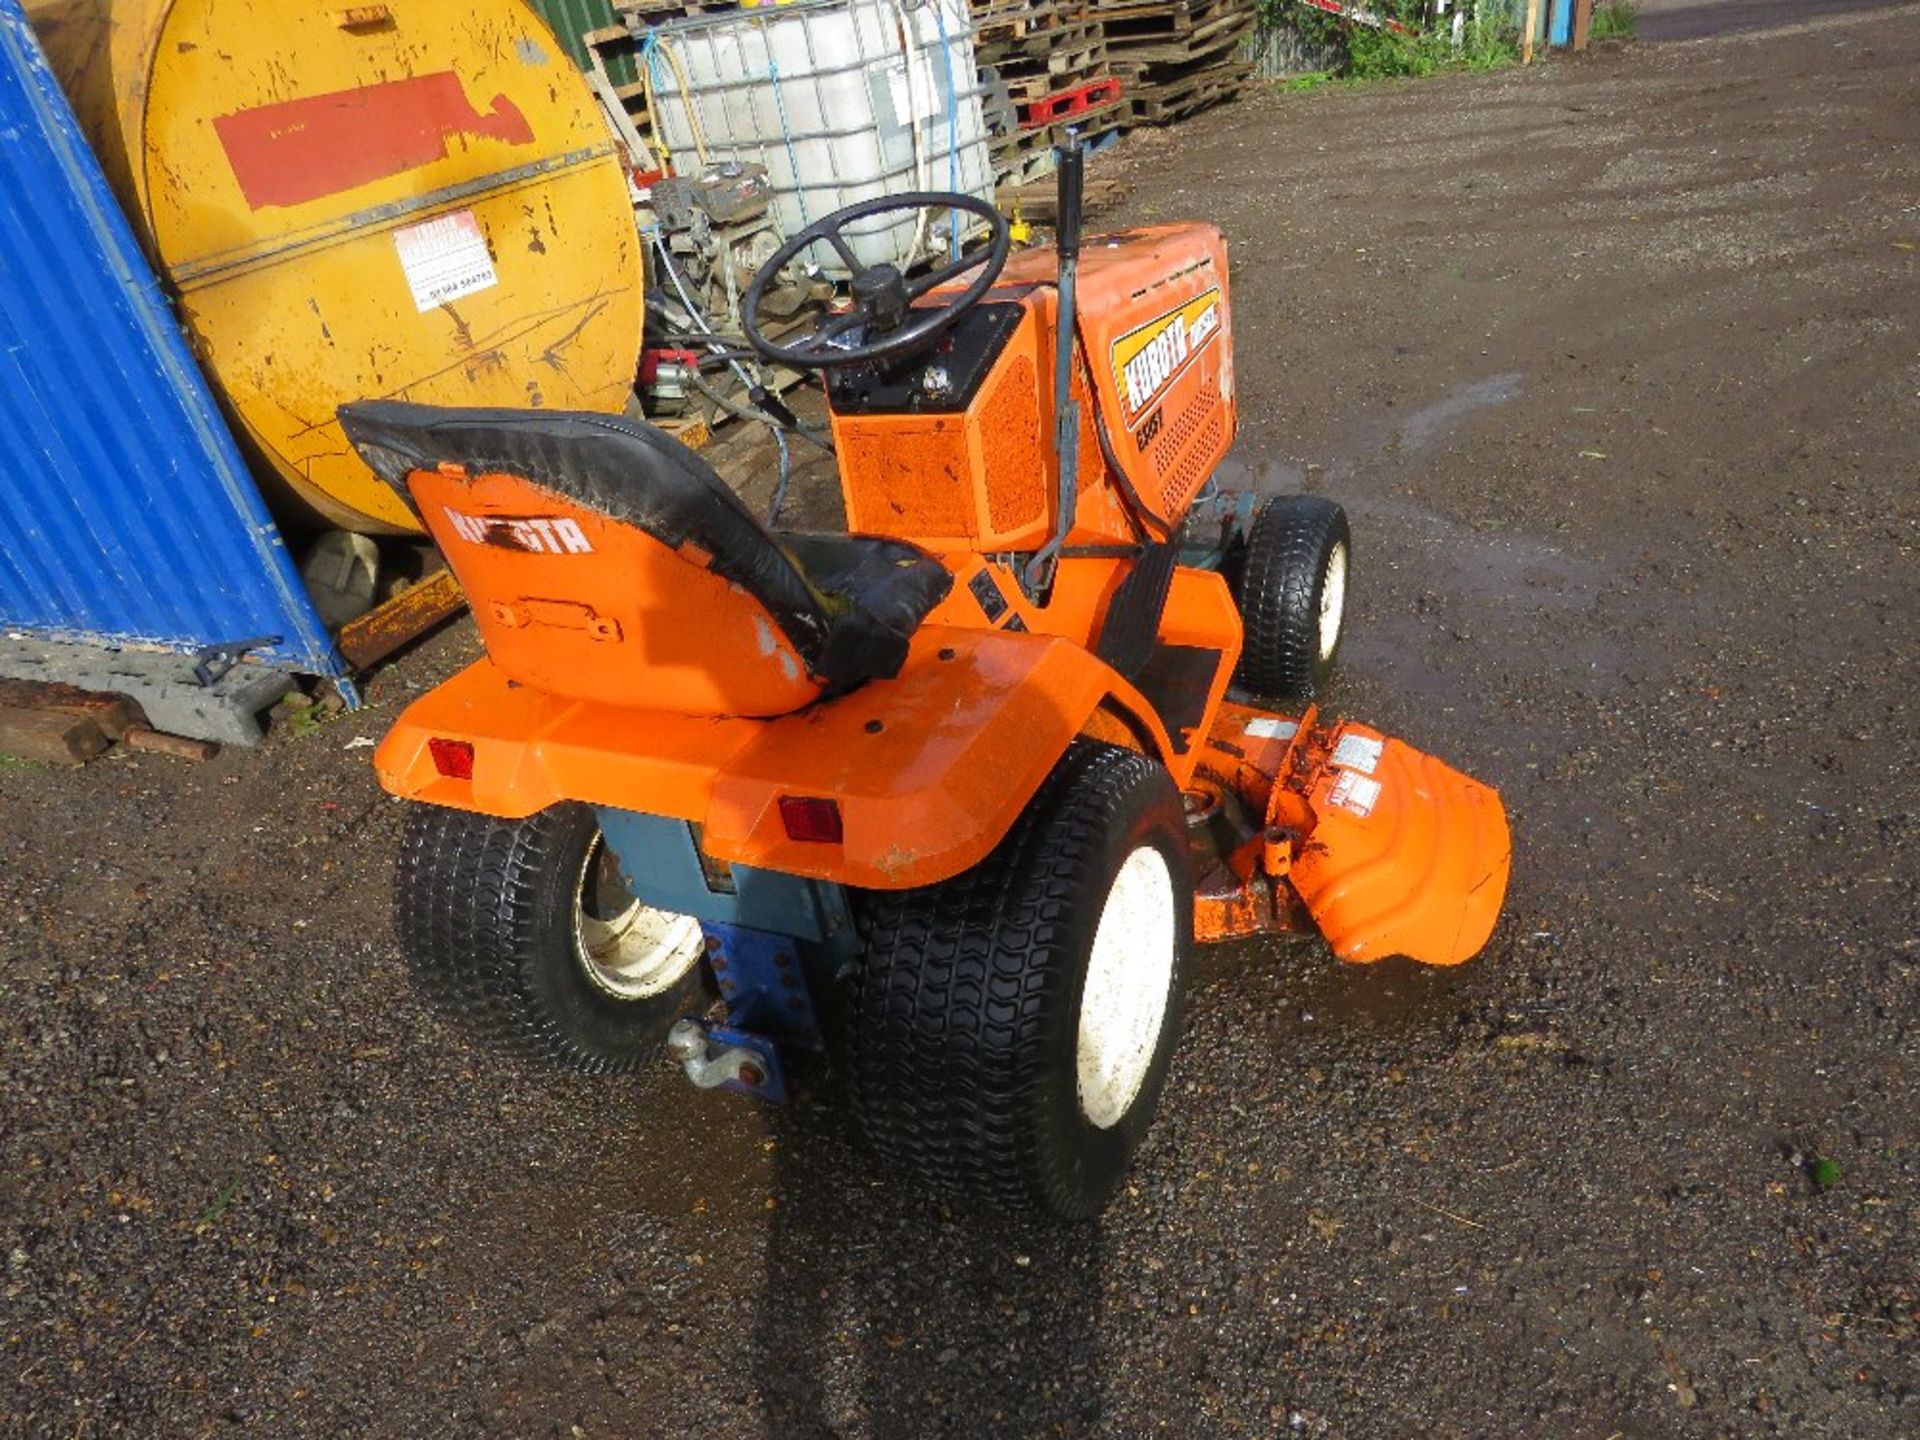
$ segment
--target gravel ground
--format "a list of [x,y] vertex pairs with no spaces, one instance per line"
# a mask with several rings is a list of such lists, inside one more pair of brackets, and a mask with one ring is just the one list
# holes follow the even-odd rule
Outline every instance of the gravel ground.
[[1805,21],[1843,13],[1884,7],[1889,0],[1635,0],[1637,38],[1645,40],[1683,40],[1777,27],[1789,21]]
[[377,792],[360,742],[475,648],[461,624],[374,678],[369,711],[202,766],[120,755],[73,774],[0,767],[0,1431],[10,1435],[798,1436],[1887,1437],[1920,1433],[1916,1195],[1915,579],[1920,11],[1905,7],[1684,44],[1612,47],[1524,72],[1255,98],[1125,148],[1102,168],[1135,184],[1119,218],[1213,217],[1233,240],[1244,483],[1331,493],[1353,512],[1360,570],[1336,704],[1499,784],[1518,836],[1511,904],[1488,953],[1459,970],[1341,969],[1318,948],[1245,946],[1210,955],[1165,1106],[1132,1185],[1099,1225],[1069,1230],[946,1210],[874,1173],[830,1078],[782,1113],[691,1091],[663,1066],[635,1081],[596,1083],[484,1055],[410,992],[386,913],[400,807]]

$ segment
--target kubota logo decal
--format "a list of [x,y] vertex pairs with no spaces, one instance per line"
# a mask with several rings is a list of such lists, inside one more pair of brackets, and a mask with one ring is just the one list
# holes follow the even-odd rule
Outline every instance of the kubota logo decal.
[[1216,286],[1150,322],[1127,333],[1113,344],[1111,354],[1115,383],[1123,401],[1128,424],[1144,412],[1220,330],[1220,292]]
[[578,522],[566,517],[527,517],[471,516],[443,506],[444,512],[460,537],[472,543],[534,553],[557,554],[586,554],[594,551]]

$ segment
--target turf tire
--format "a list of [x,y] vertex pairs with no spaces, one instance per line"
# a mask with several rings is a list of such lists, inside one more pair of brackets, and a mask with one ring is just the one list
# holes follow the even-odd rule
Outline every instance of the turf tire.
[[[1319,496],[1296,495],[1271,499],[1257,512],[1249,528],[1236,593],[1244,628],[1243,650],[1234,678],[1239,688],[1258,698],[1296,701],[1313,700],[1329,678],[1337,658],[1351,548],[1350,531],[1345,511],[1337,503]],[[1322,604],[1331,583],[1341,585],[1331,646],[1322,645]],[[1332,569],[1335,550],[1341,551],[1337,577]]]
[[396,925],[414,976],[431,999],[464,1018],[484,1039],[511,1053],[557,1062],[588,1074],[628,1072],[656,1054],[674,1020],[705,1008],[706,964],[698,960],[659,993],[635,999],[613,996],[591,981],[576,949],[582,873],[599,833],[592,809],[570,801],[516,821],[416,803],[408,817],[396,884]]
[[[901,1177],[940,1191],[982,1197],[1010,1209],[1048,1211],[1070,1220],[1091,1217],[1112,1197],[1153,1117],[1179,1028],[1186,961],[1192,945],[1192,893],[1182,799],[1163,766],[1132,750],[1081,740],[1069,750],[998,846],[978,865],[951,880],[909,891],[869,893],[863,900],[867,944],[850,991],[847,1043],[854,1102],[870,1144]],[[1097,928],[1124,861],[1148,845],[1165,860],[1173,895],[1166,1001],[1142,1079],[1118,1118],[1097,1126],[1083,1107],[1079,1085],[1081,1007]]]

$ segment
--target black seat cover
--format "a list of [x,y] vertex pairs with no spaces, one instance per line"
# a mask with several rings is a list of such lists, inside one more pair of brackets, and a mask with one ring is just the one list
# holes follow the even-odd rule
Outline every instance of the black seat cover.
[[371,400],[339,407],[341,426],[367,464],[412,505],[405,478],[411,472],[455,463],[473,475],[500,473],[516,476],[616,520],[636,526],[671,549],[690,541],[711,556],[712,572],[740,585],[766,608],[816,676],[834,692],[899,673],[911,634],[952,587],[951,572],[916,547],[882,538],[797,534],[774,537],[700,456],[655,428],[614,416],[581,412],[439,407]]

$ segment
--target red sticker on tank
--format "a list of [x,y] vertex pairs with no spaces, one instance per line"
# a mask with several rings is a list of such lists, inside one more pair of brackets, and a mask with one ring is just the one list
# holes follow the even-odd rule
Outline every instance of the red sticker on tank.
[[216,117],[213,123],[247,203],[253,209],[296,205],[347,191],[444,159],[452,137],[468,135],[520,146],[533,142],[533,129],[519,108],[504,95],[495,95],[488,115],[475,110],[455,72],[444,71],[243,110]]

